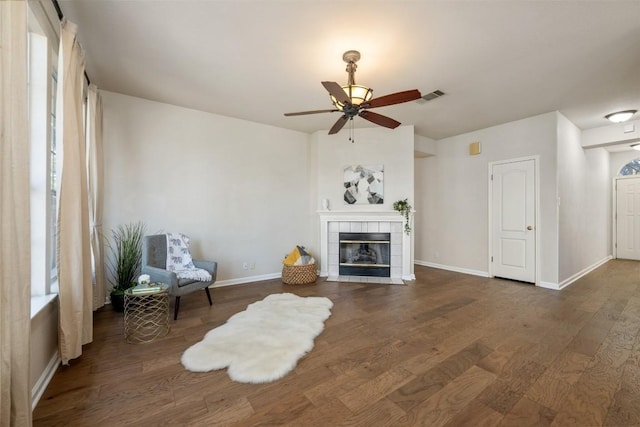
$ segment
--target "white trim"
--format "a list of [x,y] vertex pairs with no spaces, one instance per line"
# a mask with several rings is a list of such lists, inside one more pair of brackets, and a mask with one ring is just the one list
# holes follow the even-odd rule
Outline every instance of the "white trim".
[[609,255],[584,269],[559,283],[558,289],[562,289],[570,285],[576,281],[599,267],[607,262],[613,258],[611,255]]
[[426,261],[415,260],[414,263],[418,265],[445,270],[466,274],[483,277],[489,277],[489,273],[485,271],[470,269],[459,267],[440,264],[430,262]]
[[613,258],[617,258],[617,185],[618,177],[614,177],[612,184],[612,219],[611,217],[612,222],[611,227],[612,225],[612,250]]
[[[364,211],[332,211],[315,211],[322,219],[327,218],[326,220],[335,221],[339,222],[344,221],[348,222],[351,221],[399,221],[404,223],[404,218],[398,211],[392,210]],[[357,214],[358,218],[354,219]],[[416,211],[413,209],[412,213]]]
[[33,319],[48,305],[58,297],[57,293],[50,294],[39,296],[31,296],[30,307],[30,318]]
[[217,281],[209,288],[213,288],[229,286],[254,282],[276,279],[281,277],[281,272],[277,273],[273,273],[261,275],[244,277],[235,279],[229,279],[221,281]]
[[56,351],[46,367],[32,389],[31,393],[32,397],[32,410],[34,410],[50,382],[57,370],[57,369],[61,362],[58,351]]
[[535,220],[535,275],[534,282],[536,286],[541,286],[541,257],[540,253],[541,225],[540,218],[541,218],[540,209],[540,155],[529,156],[505,160],[490,162],[488,164],[488,174],[487,178],[488,186],[488,255],[487,261],[488,265],[487,277],[494,277],[492,270],[492,264],[491,259],[493,250],[492,245],[492,200],[493,196],[492,191],[492,182],[491,178],[494,165],[513,163],[531,160],[534,161],[534,188]]
[[59,38],[60,28],[59,21],[53,2],[44,0],[28,1],[30,15],[30,18],[36,22],[30,21],[29,31],[39,30],[37,31],[51,40],[50,44],[56,46],[56,53],[57,51],[57,47],[60,43]]
[[327,282],[359,283],[372,284],[378,284],[401,285],[405,285],[404,280],[397,278],[382,277],[366,276],[328,276],[326,279]]
[[539,287],[554,290],[559,290],[561,289],[557,283],[541,281],[536,285]]

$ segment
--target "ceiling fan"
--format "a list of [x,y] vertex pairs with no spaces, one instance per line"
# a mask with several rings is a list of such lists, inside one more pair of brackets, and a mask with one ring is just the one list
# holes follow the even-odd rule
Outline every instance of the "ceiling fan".
[[347,64],[346,70],[349,76],[347,85],[341,87],[337,82],[323,81],[322,84],[329,93],[335,109],[317,110],[289,113],[283,115],[288,116],[293,116],[333,112],[340,112],[344,114],[335,122],[328,134],[337,134],[348,121],[358,116],[378,125],[393,129],[398,127],[401,123],[389,117],[370,111],[369,109],[392,105],[412,101],[421,98],[421,93],[416,89],[399,92],[372,99],[372,89],[355,83],[354,75],[357,67],[356,62],[362,57],[358,51],[352,50],[343,53],[343,59]]

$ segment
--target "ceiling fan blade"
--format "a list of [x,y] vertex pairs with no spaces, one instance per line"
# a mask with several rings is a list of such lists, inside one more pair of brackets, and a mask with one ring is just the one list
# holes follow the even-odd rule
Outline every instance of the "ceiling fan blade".
[[412,101],[421,98],[421,93],[417,90],[409,90],[407,91],[399,92],[375,98],[371,100],[363,105],[364,108],[374,108],[391,105]]
[[343,115],[337,120],[333,126],[329,131],[329,135],[338,133],[344,126],[349,119],[346,115]]
[[335,82],[324,81],[322,84],[328,92],[332,95],[339,101],[342,103],[351,103],[351,100],[339,84]]
[[383,115],[378,114],[374,112],[368,111],[360,111],[359,116],[373,123],[389,128],[394,129],[400,125],[401,123],[393,119]]
[[325,110],[314,110],[298,112],[288,113],[284,113],[284,116],[294,116],[305,115],[322,113],[335,112],[340,111],[336,109],[327,109]]

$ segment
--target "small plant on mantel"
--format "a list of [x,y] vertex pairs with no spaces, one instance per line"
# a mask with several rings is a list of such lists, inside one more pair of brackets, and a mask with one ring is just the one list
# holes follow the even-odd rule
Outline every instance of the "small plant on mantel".
[[393,205],[393,209],[399,212],[405,219],[404,230],[407,235],[409,235],[411,231],[410,221],[410,217],[409,217],[412,207],[409,203],[407,198],[396,201]]

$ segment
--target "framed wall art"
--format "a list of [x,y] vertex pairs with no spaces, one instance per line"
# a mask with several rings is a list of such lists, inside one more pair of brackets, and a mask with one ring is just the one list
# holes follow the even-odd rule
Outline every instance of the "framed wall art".
[[359,204],[384,204],[384,190],[383,186],[384,176],[384,165],[375,165],[369,166],[357,165],[344,168],[344,176],[343,180],[344,190],[344,194],[343,198],[345,203],[350,205]]

